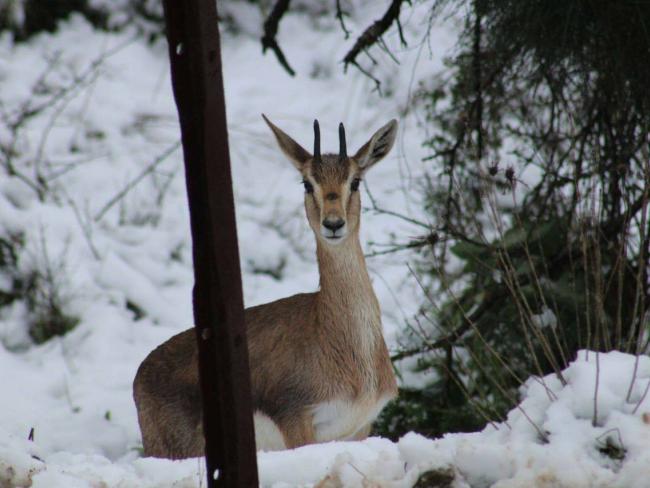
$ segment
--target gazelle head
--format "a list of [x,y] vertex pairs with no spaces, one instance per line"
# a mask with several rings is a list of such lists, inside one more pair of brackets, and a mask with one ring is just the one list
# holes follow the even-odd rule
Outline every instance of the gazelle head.
[[339,126],[339,154],[320,154],[320,131],[318,121],[314,120],[314,150],[312,155],[284,132],[262,115],[274,134],[281,149],[301,174],[305,190],[305,207],[309,223],[317,238],[325,244],[335,245],[345,241],[348,236],[358,232],[360,220],[360,202],[359,187],[361,180],[368,169],[387,155],[394,143],[397,130],[397,121],[393,119],[381,128],[352,156],[348,156],[344,127],[342,122]]

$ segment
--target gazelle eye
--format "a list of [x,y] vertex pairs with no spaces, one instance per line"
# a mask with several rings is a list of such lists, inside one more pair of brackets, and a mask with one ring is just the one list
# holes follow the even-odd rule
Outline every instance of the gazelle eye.
[[314,189],[312,184],[308,181],[307,180],[303,180],[303,183],[305,190],[306,193],[313,193]]
[[351,185],[351,189],[353,192],[358,190],[361,180],[360,178],[356,178],[352,181]]

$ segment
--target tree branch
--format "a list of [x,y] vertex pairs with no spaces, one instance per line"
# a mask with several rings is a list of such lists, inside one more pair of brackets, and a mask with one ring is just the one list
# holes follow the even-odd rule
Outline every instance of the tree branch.
[[279,23],[284,14],[288,11],[290,0],[278,0],[275,4],[271,12],[264,23],[264,34],[261,40],[264,54],[268,48],[273,51],[281,66],[287,71],[290,76],[295,76],[295,72],[289,64],[283,52],[279,46],[276,39]]
[[347,40],[350,36],[350,32],[346,27],[344,20],[344,16],[348,15],[347,13],[343,11],[341,7],[340,0],[336,0],[336,17],[339,21],[341,28],[343,31],[345,35],[345,39]]
[[405,43],[401,30],[401,26],[399,26],[399,17],[401,6],[404,0],[393,0],[382,18],[376,21],[366,29],[363,33],[357,40],[352,48],[346,55],[343,60],[344,64],[344,71],[347,70],[348,65],[351,64],[359,68],[356,58],[362,52],[373,46],[395,21],[398,23],[400,34],[400,38],[403,44]]
[[465,321],[459,325],[453,330],[444,336],[432,342],[428,342],[413,348],[400,351],[391,356],[391,361],[395,362],[405,358],[431,351],[437,349],[452,347],[456,346],[458,341],[472,328],[474,327],[477,320],[491,307],[506,294],[501,290],[487,290],[484,298],[479,306],[469,316],[465,316]]
[[119,201],[144,179],[148,175],[154,171],[158,165],[164,161],[182,145],[180,140],[174,143],[158,156],[121,190],[108,201],[96,214],[93,219],[96,222],[102,219],[105,214]]

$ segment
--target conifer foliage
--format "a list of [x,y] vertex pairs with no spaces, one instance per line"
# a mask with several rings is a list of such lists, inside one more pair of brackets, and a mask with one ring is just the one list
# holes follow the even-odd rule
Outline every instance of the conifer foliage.
[[448,73],[430,83],[415,105],[424,112],[430,133],[427,183],[422,191],[439,239],[433,246],[420,248],[418,275],[426,295],[420,315],[414,319],[400,358],[402,367],[438,373],[426,388],[408,390],[384,414],[378,431],[396,436],[411,429],[434,435],[449,431],[470,430],[502,417],[518,400],[518,388],[527,377],[555,372],[562,381],[561,371],[580,349],[619,350],[640,354],[648,352],[648,229],[650,94],[646,84],[650,76],[650,5],[644,2],[479,0],[458,6],[456,2],[437,2],[434,6],[455,8],[466,19],[457,54],[448,61]]

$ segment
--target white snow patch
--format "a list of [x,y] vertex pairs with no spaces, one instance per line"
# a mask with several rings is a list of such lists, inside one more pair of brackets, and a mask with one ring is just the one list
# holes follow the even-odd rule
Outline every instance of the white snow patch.
[[[600,421],[594,425],[592,421],[594,393],[596,370],[596,352],[581,351],[578,359],[563,372],[568,384],[563,386],[553,374],[539,380],[531,379],[522,390],[523,398],[519,408],[512,409],[505,422],[472,434],[449,434],[433,441],[411,432],[395,443],[379,438],[370,438],[362,442],[335,442],[308,446],[294,450],[257,453],[261,485],[271,487],[314,486],[328,477],[344,486],[359,486],[411,487],[421,474],[431,470],[453,473],[457,487],[500,487],[643,488],[650,474],[650,426],[643,421],[642,413],[650,412],[650,399],[641,396],[650,378],[650,358],[613,352],[599,354],[599,390],[606,402],[599,397]],[[4,430],[0,435],[0,481],[16,487],[31,482],[33,487],[94,486],[102,482],[110,486],[130,487],[199,486],[206,473],[201,459],[178,461],[141,458],[135,453],[127,454],[114,462],[100,454],[75,454],[59,450],[50,453],[37,440],[31,442]],[[630,401],[625,400],[637,359],[637,376]],[[619,455],[613,454],[612,447],[619,449]]]

